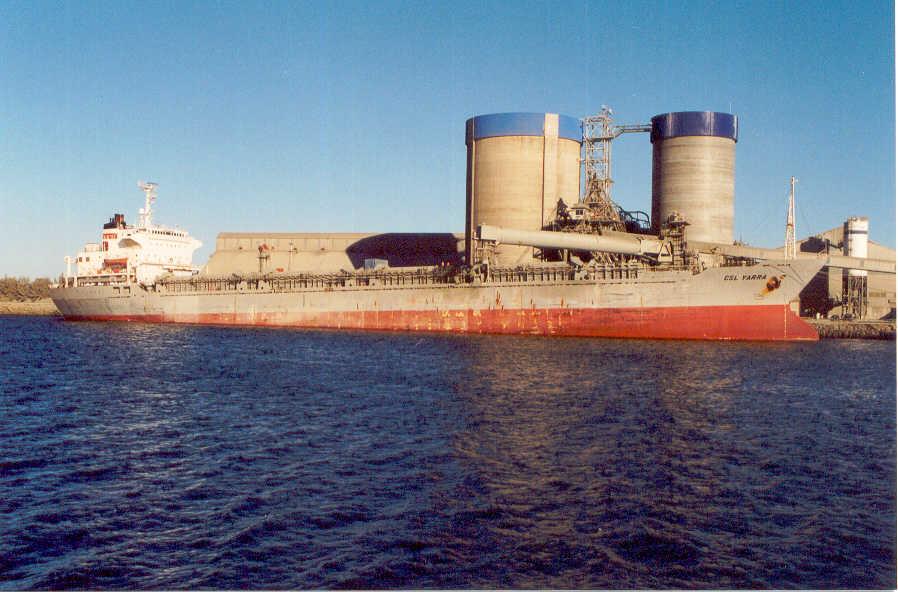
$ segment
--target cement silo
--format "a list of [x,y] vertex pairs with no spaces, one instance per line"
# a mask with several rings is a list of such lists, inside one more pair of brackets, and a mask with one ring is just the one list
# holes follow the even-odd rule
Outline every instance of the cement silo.
[[[843,271],[843,296],[842,301],[843,313],[856,318],[866,318],[868,308],[868,286],[867,270],[849,269]],[[844,236],[843,240],[844,248],[844,254],[850,257],[867,258],[868,254],[868,241],[869,221],[868,217],[849,217],[843,227]]]
[[[849,217],[844,226],[844,254],[850,257],[867,258],[868,254],[868,243],[869,221],[868,217]],[[863,277],[867,276],[867,271],[861,270],[851,269],[848,274],[855,277]]]
[[691,240],[725,243],[733,243],[735,145],[738,137],[738,120],[733,114],[714,112],[673,112],[652,117],[651,141],[653,145],[652,190],[652,227],[656,232],[672,212],[678,212],[688,221],[687,238]]
[[[575,203],[579,196],[581,127],[579,120],[564,115],[536,113],[500,113],[473,117],[466,122],[467,169],[466,249],[469,265],[472,261],[472,238],[477,227],[482,224],[522,230],[539,230],[554,219],[559,197],[569,204]],[[532,262],[532,247],[499,245],[495,262],[505,267]]]

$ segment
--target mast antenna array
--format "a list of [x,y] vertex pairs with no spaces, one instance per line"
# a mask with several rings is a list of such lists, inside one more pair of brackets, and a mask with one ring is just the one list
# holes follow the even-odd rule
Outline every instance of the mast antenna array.
[[140,217],[139,222],[139,226],[144,227],[152,227],[152,206],[156,199],[157,195],[157,190],[158,184],[154,182],[150,182],[138,181],[138,187],[145,193],[145,206],[139,211]]

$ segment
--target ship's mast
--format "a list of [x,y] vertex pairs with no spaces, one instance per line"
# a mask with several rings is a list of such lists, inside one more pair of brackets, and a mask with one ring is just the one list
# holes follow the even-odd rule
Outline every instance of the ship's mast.
[[139,210],[139,221],[138,226],[141,227],[148,228],[152,227],[152,205],[155,201],[157,194],[157,190],[158,184],[154,182],[150,182],[138,181],[138,187],[145,193],[145,207]]
[[784,258],[788,260],[796,259],[795,217],[795,200],[794,191],[796,179],[792,175],[790,183],[790,193],[789,202],[786,225],[784,252]]

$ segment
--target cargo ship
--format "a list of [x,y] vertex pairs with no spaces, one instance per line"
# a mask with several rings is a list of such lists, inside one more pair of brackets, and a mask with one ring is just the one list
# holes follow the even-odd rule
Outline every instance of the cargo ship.
[[[221,234],[211,260],[200,270],[191,260],[201,243],[183,230],[154,223],[155,183],[140,183],[145,201],[133,226],[119,213],[103,225],[100,242],[87,244],[68,264],[64,280],[50,293],[60,312],[69,320],[280,326],[330,329],[669,339],[757,340],[817,340],[817,332],[797,315],[798,294],[823,266],[822,260],[779,260],[746,255],[732,240],[734,150],[738,126],[734,115],[710,112],[680,112],[656,116],[645,126],[613,126],[609,112],[581,121],[558,114],[524,113],[484,115],[467,120],[466,228],[463,235],[332,235]],[[650,131],[653,148],[652,216],[623,210],[610,199],[610,140],[628,131]]]

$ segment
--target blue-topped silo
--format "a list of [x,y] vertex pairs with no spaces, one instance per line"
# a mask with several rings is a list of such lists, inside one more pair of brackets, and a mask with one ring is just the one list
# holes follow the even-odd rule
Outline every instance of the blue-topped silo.
[[[554,219],[558,198],[570,204],[575,203],[579,197],[581,128],[579,119],[563,115],[547,113],[498,113],[473,117],[466,121],[467,175],[466,247],[468,260],[472,264],[472,238],[477,226],[484,224],[520,230],[539,230]],[[505,266],[528,264],[532,259],[533,248],[500,244],[496,253],[496,263]]]
[[656,232],[672,213],[676,212],[688,221],[687,238],[692,240],[725,243],[733,243],[735,147],[738,137],[738,119],[734,114],[706,111],[663,113],[652,118],[651,140],[653,145],[652,191],[652,225]]

